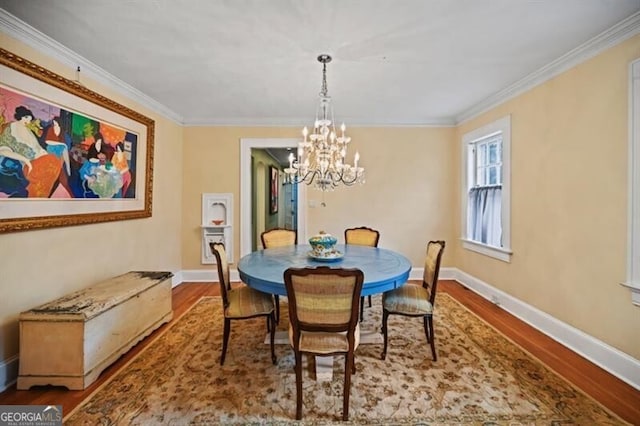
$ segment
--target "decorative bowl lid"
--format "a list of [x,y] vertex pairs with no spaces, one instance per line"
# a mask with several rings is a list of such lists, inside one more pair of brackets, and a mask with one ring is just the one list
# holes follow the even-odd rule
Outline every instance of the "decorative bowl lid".
[[312,245],[319,245],[327,247],[335,245],[338,240],[330,234],[323,232],[325,231],[320,231],[320,233],[309,238],[309,243]]

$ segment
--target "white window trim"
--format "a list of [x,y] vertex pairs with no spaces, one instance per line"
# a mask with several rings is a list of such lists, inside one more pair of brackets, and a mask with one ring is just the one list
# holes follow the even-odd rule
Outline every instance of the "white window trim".
[[[505,262],[510,262],[512,254],[511,247],[510,228],[511,160],[511,116],[508,115],[463,135],[461,142],[461,212],[461,239],[463,248],[489,256]],[[492,246],[467,239],[467,202],[468,198],[467,189],[468,158],[466,145],[485,136],[497,132],[502,132],[502,198],[501,202],[502,220],[502,237],[503,247]]]
[[512,252],[503,248],[496,247],[474,241],[469,239],[461,238],[462,244],[465,249],[489,256],[505,262],[510,262]]
[[630,289],[632,293],[632,303],[640,307],[640,58],[630,64],[629,81],[629,165],[628,225],[627,281],[621,284]]

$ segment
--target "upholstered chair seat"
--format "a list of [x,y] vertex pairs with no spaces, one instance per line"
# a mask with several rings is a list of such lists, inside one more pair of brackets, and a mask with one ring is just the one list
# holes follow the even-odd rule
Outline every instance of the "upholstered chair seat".
[[[327,332],[320,332],[302,331],[300,334],[299,347],[302,352],[312,352],[318,354],[331,354],[337,352],[347,352],[349,349],[349,344],[346,332],[339,333]],[[357,325],[354,332],[354,338],[355,340],[354,349],[358,348],[360,341],[360,327]],[[291,346],[294,346],[293,328],[289,327],[289,338]]]
[[229,305],[225,308],[225,316],[229,318],[245,318],[250,316],[263,315],[269,315],[274,309],[274,304],[272,295],[257,291],[247,286],[233,288],[227,293]]
[[429,300],[429,294],[428,290],[421,286],[408,284],[383,294],[383,303],[385,307],[390,313],[410,315],[423,315],[432,314],[433,307]]

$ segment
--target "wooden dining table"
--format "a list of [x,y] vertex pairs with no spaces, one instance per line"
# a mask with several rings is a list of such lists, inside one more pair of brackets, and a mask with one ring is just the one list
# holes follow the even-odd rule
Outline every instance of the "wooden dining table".
[[[297,244],[287,246],[258,250],[243,256],[237,266],[241,280],[249,286],[263,292],[281,296],[287,296],[284,280],[284,270],[293,267],[297,268],[327,266],[334,268],[358,268],[364,272],[364,280],[361,296],[375,295],[402,286],[408,281],[411,268],[411,262],[402,254],[388,249],[367,246],[336,244],[335,249],[343,255],[339,258],[329,259],[320,259],[313,257],[310,245]],[[379,344],[383,342],[379,324],[374,325],[372,329],[365,328],[372,325],[365,324],[361,329],[360,344]],[[316,357],[316,380],[331,380],[333,357]],[[276,335],[276,343],[289,344],[287,331],[277,330]]]

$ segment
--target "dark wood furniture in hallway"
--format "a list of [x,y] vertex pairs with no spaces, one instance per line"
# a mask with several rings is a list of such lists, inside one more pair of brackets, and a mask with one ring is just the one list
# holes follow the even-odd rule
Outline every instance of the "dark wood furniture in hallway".
[[[640,425],[640,392],[597,366],[551,339],[455,281],[440,280],[438,292],[449,294],[506,336],[584,392],[632,424]],[[67,414],[134,357],[160,333],[169,325],[165,324],[107,368],[94,383],[82,391],[70,391],[60,387],[34,387],[28,391],[17,391],[14,385],[0,395],[0,404],[63,405],[63,413]],[[191,306],[203,296],[219,295],[219,286],[215,283],[183,283],[173,289],[173,319],[170,324],[178,318]]]

